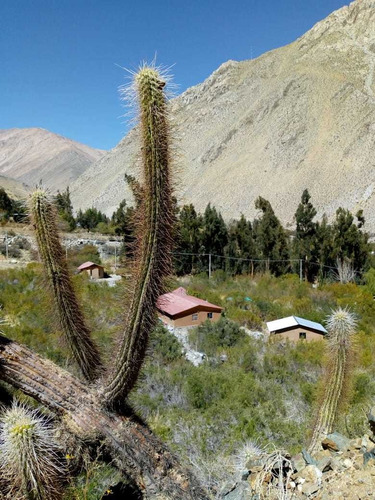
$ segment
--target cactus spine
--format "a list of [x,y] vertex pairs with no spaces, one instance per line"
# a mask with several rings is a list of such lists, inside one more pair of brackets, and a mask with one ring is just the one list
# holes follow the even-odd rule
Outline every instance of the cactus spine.
[[55,445],[52,426],[39,416],[37,412],[28,409],[15,402],[12,407],[4,412],[0,419],[0,469],[2,477],[6,482],[6,487],[11,498],[25,498],[32,500],[61,499],[60,491],[61,479],[64,475],[64,469],[59,463],[57,452],[59,448]]
[[140,120],[143,176],[144,180],[142,193],[144,198],[138,211],[141,215],[137,225],[137,247],[133,289],[126,317],[122,344],[115,365],[114,371],[108,383],[106,390],[108,404],[120,406],[135,384],[145,356],[149,333],[156,320],[155,307],[157,299],[164,291],[164,281],[171,271],[171,229],[173,222],[173,216],[171,196],[169,131],[167,105],[164,89],[166,82],[156,68],[145,66],[135,75],[134,83],[137,94],[140,113]]
[[90,381],[94,380],[100,372],[101,364],[99,352],[92,339],[74,290],[69,274],[68,268],[63,249],[60,242],[57,228],[55,208],[49,199],[45,190],[38,189],[31,195],[31,212],[36,234],[39,251],[46,273],[48,282],[53,294],[54,303],[56,307],[59,323],[68,344],[72,351],[74,357],[86,379]]
[[328,332],[326,349],[327,359],[328,360],[323,381],[323,395],[318,410],[311,440],[308,451],[313,452],[319,450],[320,442],[325,436],[333,431],[333,425],[337,416],[338,408],[343,402],[345,393],[344,389],[347,390],[348,378],[350,371],[353,346],[352,336],[355,332],[357,323],[355,316],[347,309],[337,308],[328,318],[326,324]]

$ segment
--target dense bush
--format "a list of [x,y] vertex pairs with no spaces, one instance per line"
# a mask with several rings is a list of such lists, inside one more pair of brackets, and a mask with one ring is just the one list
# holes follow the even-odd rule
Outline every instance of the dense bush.
[[225,318],[221,318],[216,322],[214,323],[209,320],[207,320],[196,328],[190,332],[189,336],[191,345],[193,345],[196,350],[206,353],[208,355],[214,355],[219,348],[233,347],[238,342],[245,337],[244,331],[240,329],[238,324]]

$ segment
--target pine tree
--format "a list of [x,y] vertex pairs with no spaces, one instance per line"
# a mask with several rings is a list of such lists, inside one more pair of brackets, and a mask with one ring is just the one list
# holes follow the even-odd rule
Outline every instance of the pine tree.
[[[369,251],[368,234],[360,230],[354,220],[354,216],[347,210],[340,207],[336,212],[336,218],[332,228],[333,232],[333,254],[336,260],[342,261],[349,260],[355,271],[359,272],[363,271],[368,257]],[[364,223],[363,215],[360,215],[359,222],[362,226]]]
[[76,228],[76,222],[73,215],[73,207],[71,202],[70,195],[69,187],[67,187],[65,191],[61,193],[58,191],[55,199],[55,203],[57,207],[58,214],[62,220],[64,220],[68,225],[69,230],[72,231]]
[[316,266],[310,263],[317,261],[319,257],[318,240],[318,224],[314,220],[317,213],[316,210],[310,201],[311,197],[307,189],[305,189],[302,194],[301,201],[295,213],[296,229],[296,233],[294,243],[294,251],[296,258],[303,260],[303,268],[305,279],[308,281],[313,281],[314,276],[317,272]]
[[209,203],[207,206],[203,216],[203,225],[201,243],[201,249],[203,253],[209,254],[213,254],[212,261],[212,270],[219,269],[223,269],[225,266],[225,260],[214,256],[216,255],[223,256],[225,251],[225,248],[228,242],[228,233],[226,225],[220,213]]
[[228,229],[228,244],[226,248],[226,255],[229,257],[234,257],[240,259],[244,259],[244,261],[239,260],[237,261],[229,259],[227,261],[227,270],[232,273],[235,274],[254,271],[254,263],[248,261],[256,258],[256,252],[252,225],[250,221],[247,221],[244,215],[242,214],[239,220],[232,221]]
[[290,258],[288,244],[287,236],[279,220],[276,216],[269,201],[259,196],[255,202],[255,207],[262,212],[262,216],[254,221],[254,229],[257,252],[261,259],[266,259],[266,264],[265,269],[276,275],[283,274],[291,265],[287,262]]
[[200,268],[200,261],[198,255],[178,255],[181,254],[198,254],[200,250],[201,246],[202,220],[202,216],[198,215],[193,205],[184,205],[179,212],[177,232],[177,237],[178,245],[176,251],[175,266],[175,270],[178,275],[190,274]]
[[7,221],[12,214],[13,210],[13,203],[12,199],[11,199],[3,188],[0,188],[0,218],[3,218]]

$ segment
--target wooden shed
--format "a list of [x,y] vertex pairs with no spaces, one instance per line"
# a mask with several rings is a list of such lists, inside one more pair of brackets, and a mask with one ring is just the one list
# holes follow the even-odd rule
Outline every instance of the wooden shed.
[[78,267],[78,271],[79,273],[83,272],[87,272],[90,277],[90,278],[95,279],[104,278],[104,267],[89,261],[82,264]]
[[321,324],[295,316],[291,316],[268,322],[266,323],[271,336],[276,335],[282,338],[287,338],[292,341],[303,340],[309,341],[322,340],[328,332]]
[[157,307],[160,319],[167,325],[174,327],[184,327],[197,326],[207,320],[216,321],[220,318],[223,308],[193,296],[188,295],[185,288],[181,287],[169,293],[160,296],[157,302]]

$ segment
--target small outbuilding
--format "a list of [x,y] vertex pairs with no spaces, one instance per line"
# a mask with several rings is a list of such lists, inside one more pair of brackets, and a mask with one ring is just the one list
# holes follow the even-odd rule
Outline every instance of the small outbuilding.
[[159,317],[164,324],[174,327],[184,327],[197,326],[207,320],[215,322],[220,318],[223,308],[193,296],[188,295],[184,288],[180,287],[173,291],[160,296],[157,302],[157,306]]
[[78,267],[78,271],[79,273],[83,272],[87,272],[91,279],[97,279],[104,278],[104,267],[100,265],[94,263],[90,261],[89,261],[82,264]]
[[295,316],[291,316],[268,322],[266,323],[271,336],[276,335],[282,338],[286,338],[292,341],[303,340],[309,341],[322,340],[328,332],[321,324]]

